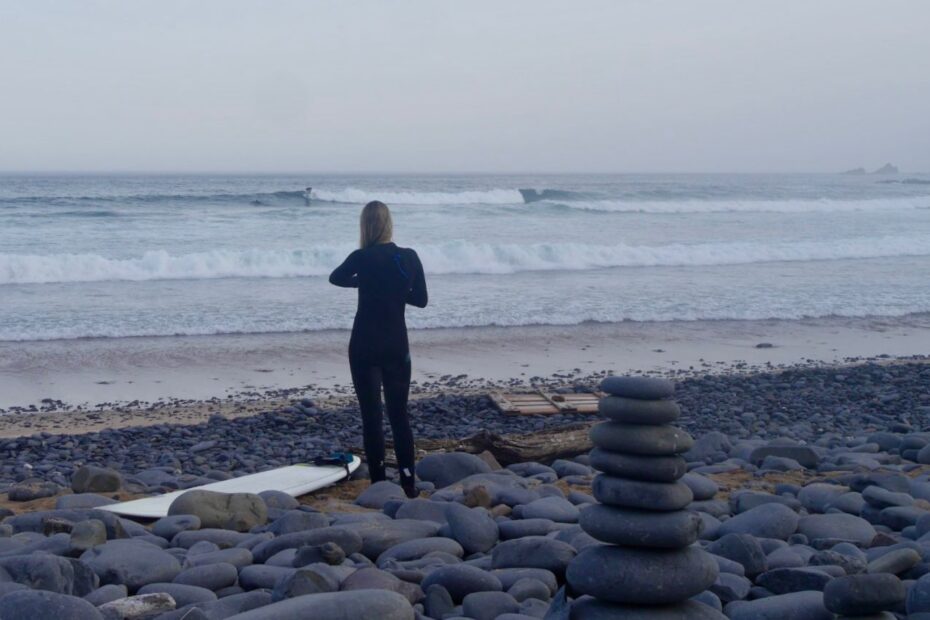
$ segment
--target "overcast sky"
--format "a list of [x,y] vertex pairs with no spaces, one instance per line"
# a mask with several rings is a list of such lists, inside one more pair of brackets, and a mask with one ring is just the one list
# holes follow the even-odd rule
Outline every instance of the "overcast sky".
[[488,171],[832,171],[894,162],[907,171],[930,171],[930,4],[924,0],[713,1],[535,0],[480,1],[148,0],[80,1],[0,0],[0,170],[149,171]]

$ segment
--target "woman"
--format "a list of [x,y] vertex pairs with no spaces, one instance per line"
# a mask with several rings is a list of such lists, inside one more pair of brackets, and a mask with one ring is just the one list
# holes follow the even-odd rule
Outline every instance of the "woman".
[[415,250],[397,247],[392,241],[392,220],[387,205],[375,200],[364,207],[360,220],[360,249],[353,251],[330,276],[330,283],[343,287],[358,288],[358,304],[349,346],[350,369],[362,416],[363,440],[372,483],[385,479],[385,443],[383,430],[381,392],[383,385],[386,408],[392,431],[402,487],[408,497],[416,497],[414,470],[415,458],[414,443],[407,410],[411,365],[404,313],[406,303],[422,308],[427,305],[428,297],[422,266]]

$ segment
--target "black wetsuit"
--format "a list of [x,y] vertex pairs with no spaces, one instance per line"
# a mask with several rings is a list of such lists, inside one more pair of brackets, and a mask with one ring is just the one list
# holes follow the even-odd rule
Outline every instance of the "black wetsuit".
[[407,303],[421,308],[427,306],[428,296],[422,265],[415,251],[388,243],[353,251],[331,274],[330,282],[339,287],[358,287],[358,305],[349,346],[350,369],[362,416],[364,445],[372,482],[385,479],[385,447],[382,416],[381,390],[383,385],[387,412],[391,427],[402,481],[412,485],[415,459],[414,442],[407,411],[411,365],[407,332],[404,314]]

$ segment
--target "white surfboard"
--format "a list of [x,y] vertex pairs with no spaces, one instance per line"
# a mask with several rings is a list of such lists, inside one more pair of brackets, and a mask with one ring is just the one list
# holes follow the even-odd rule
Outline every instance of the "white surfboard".
[[[170,505],[177,497],[190,490],[196,489],[227,493],[257,493],[270,490],[280,491],[295,497],[330,485],[347,477],[347,468],[343,466],[321,466],[298,464],[190,488],[156,496],[102,506],[97,509],[113,512],[124,516],[154,519],[167,516]],[[349,473],[354,472],[362,462],[357,456],[353,456],[353,460],[348,466]]]

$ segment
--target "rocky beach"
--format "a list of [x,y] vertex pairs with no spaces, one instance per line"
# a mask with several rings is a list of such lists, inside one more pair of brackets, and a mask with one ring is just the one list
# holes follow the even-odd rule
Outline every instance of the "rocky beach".
[[[451,375],[418,385],[410,411],[420,450],[418,498],[409,501],[393,481],[369,486],[362,469],[352,479],[296,499],[276,492],[238,496],[184,495],[165,519],[138,523],[98,509],[105,504],[199,485],[306,460],[336,449],[358,450],[361,442],[355,406],[342,389],[313,396],[297,390],[255,395],[234,406],[224,401],[151,405],[153,418],[146,423],[63,433],[51,422],[72,415],[100,426],[146,407],[124,404],[95,412],[48,401],[40,411],[8,411],[0,451],[3,522],[0,526],[0,618],[232,618],[461,618],[510,620],[588,618],[930,618],[930,440],[930,364],[927,359],[882,357],[839,364],[667,371],[631,376],[579,372],[507,382],[514,390],[532,385],[562,392],[604,391],[598,415],[503,416],[486,395],[495,385]],[[184,423],[170,423],[159,409],[204,409]],[[15,433],[26,416],[33,416],[38,427]]]

